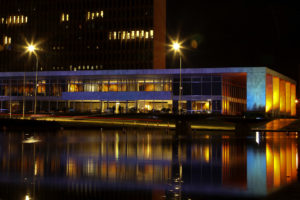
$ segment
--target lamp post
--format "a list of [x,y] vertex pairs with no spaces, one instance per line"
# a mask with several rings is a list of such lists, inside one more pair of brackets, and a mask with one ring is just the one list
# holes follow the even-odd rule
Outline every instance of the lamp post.
[[[37,50],[35,46],[36,45],[31,44],[27,46],[27,51],[30,53],[34,54],[36,59],[36,66],[35,73],[36,71],[35,78],[35,97],[34,110],[34,114],[36,114],[37,100],[37,77],[38,73],[37,75],[38,71],[38,57],[36,53],[36,49]],[[23,102],[23,113],[24,111],[23,116],[25,112],[25,109],[24,105],[25,105]],[[25,80],[25,73],[24,75],[24,82]],[[24,86],[25,88],[25,85]]]
[[180,43],[176,42],[175,41],[172,45],[172,47],[176,54],[177,51],[179,53],[180,69],[180,77],[179,92],[179,100],[178,98],[179,105],[178,103],[179,107],[179,115],[181,115],[181,111],[182,107],[181,106],[182,90],[182,72],[181,74],[182,66],[182,61],[181,50],[180,52],[181,47]]

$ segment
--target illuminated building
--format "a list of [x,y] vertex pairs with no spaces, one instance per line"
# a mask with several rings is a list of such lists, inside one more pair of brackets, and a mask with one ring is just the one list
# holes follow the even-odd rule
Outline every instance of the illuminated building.
[[[38,112],[68,111],[89,112],[96,112],[100,113],[107,112],[119,114],[131,112],[146,113],[152,111],[170,113],[178,111],[179,89],[179,69],[166,69],[158,70],[148,69],[146,70],[100,70],[78,71],[50,71],[38,73]],[[238,115],[246,111],[257,111],[276,116],[292,116],[296,115],[295,100],[296,81],[266,67],[242,67],[238,68],[216,68],[182,69],[182,84],[183,88],[182,103],[183,112],[194,113],[220,113],[226,115]],[[21,113],[23,94],[23,72],[1,72],[0,77],[0,85],[1,109],[8,110],[14,113]],[[31,112],[33,108],[35,72],[26,72],[26,79],[25,95],[26,103],[26,112]]]
[[69,71],[92,70],[133,69],[156,69],[165,68],[166,10],[166,0],[117,0],[113,1],[109,0],[41,0],[21,0],[17,1],[0,1],[0,71],[35,71],[31,60],[26,56],[22,54],[25,41],[31,42],[33,40],[40,43],[39,59],[40,63],[39,67],[39,71]]

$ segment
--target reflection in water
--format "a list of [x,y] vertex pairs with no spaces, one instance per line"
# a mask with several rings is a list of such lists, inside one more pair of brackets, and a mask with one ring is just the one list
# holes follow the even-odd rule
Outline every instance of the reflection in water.
[[[45,193],[49,187],[51,192],[65,190],[69,194],[79,195],[83,198],[93,195],[97,198],[103,195],[112,199],[189,199],[201,194],[226,195],[242,195],[257,196],[264,195],[273,190],[297,179],[298,159],[298,144],[294,133],[289,136],[282,133],[267,133],[266,138],[257,133],[251,138],[236,138],[229,135],[196,135],[189,137],[178,136],[171,132],[167,133],[163,130],[147,130],[143,129],[137,130],[132,129],[127,131],[113,130],[66,130],[55,133],[31,133],[30,135],[22,133],[0,133],[0,198],[4,198],[7,193],[1,192],[11,184],[11,191],[19,190],[22,195],[19,199],[33,199],[39,197],[47,200]],[[129,195],[128,191],[134,193],[133,197]],[[108,194],[103,191],[113,192]],[[23,142],[28,140],[33,142]]]

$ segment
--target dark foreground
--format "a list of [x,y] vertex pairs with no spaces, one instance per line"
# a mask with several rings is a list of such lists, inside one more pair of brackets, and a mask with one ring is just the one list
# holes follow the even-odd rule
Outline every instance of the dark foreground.
[[177,136],[175,132],[162,129],[134,128],[120,129],[97,128],[92,130],[61,130],[37,131],[29,130],[1,131],[0,136],[0,199],[92,199],[149,199],[153,200],[166,199],[260,199],[269,198],[279,190],[284,197],[281,189],[297,181],[298,177],[297,171],[299,164],[299,142],[297,133],[267,133],[265,137],[259,133],[245,137],[226,132],[222,133],[208,132],[195,133],[189,136]]

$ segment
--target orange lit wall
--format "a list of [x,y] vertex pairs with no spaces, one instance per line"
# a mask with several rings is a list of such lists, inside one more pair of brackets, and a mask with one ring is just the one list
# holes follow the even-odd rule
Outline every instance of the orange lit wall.
[[297,166],[296,162],[297,152],[297,146],[295,141],[284,142],[279,138],[268,139],[266,146],[266,153],[267,185],[267,189],[272,190],[277,187],[279,187],[296,180],[297,178]]
[[296,115],[296,102],[295,104],[296,96],[296,86],[293,84],[291,84],[291,115],[294,116]]
[[291,112],[291,99],[290,101],[291,95],[291,84],[290,82],[286,82],[286,111],[289,115]]
[[267,113],[272,111],[273,103],[273,79],[272,75],[268,74],[266,76],[266,111]]
[[[246,147],[242,144],[231,146],[230,146],[228,142],[224,142],[222,145],[222,184],[225,186],[233,186],[241,188],[247,188],[247,151]],[[235,152],[239,152],[238,154]]]
[[279,78],[277,77],[273,77],[273,110],[276,114],[279,110],[279,106],[280,108],[279,101],[280,101],[279,94]]
[[286,81],[282,80],[280,80],[280,112],[282,113],[286,113]]

